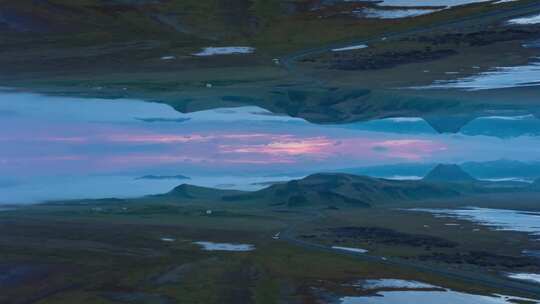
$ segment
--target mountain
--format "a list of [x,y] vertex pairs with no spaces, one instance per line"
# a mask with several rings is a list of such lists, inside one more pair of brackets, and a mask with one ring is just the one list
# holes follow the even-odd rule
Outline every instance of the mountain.
[[277,184],[255,192],[229,196],[223,196],[223,200],[231,202],[247,201],[258,202],[272,206],[296,207],[311,206],[318,206],[337,207],[341,206],[362,207],[369,207],[388,202],[459,196],[461,192],[448,186],[417,181],[397,181],[343,174],[315,174],[302,179],[281,184]]
[[187,184],[183,184],[176,187],[168,193],[157,195],[149,196],[152,198],[157,198],[170,200],[172,202],[181,203],[197,201],[203,200],[208,201],[221,201],[221,198],[228,195],[236,195],[244,192],[233,190],[222,190],[220,189],[201,187]]
[[540,162],[525,162],[501,159],[501,160],[486,162],[468,162],[461,165],[462,168],[473,176],[480,179],[498,179],[509,178],[530,180],[534,180],[540,177]]
[[147,201],[180,204],[214,203],[251,205],[260,208],[268,207],[275,208],[333,208],[352,207],[367,208],[385,204],[456,197],[475,194],[505,193],[523,191],[535,191],[540,190],[540,179],[532,188],[530,184],[501,182],[477,181],[472,178],[455,165],[439,165],[424,180],[391,180],[338,173],[324,173],[311,175],[302,179],[274,184],[267,188],[252,192],[233,190],[225,190],[182,184],[165,194],[148,196],[141,199]]
[[[336,170],[335,173],[345,173],[355,175],[359,175],[382,178],[395,179],[401,179],[394,177],[422,177],[427,175],[436,165],[432,163],[408,163],[406,164],[395,164],[363,167],[347,168]],[[401,178],[406,179],[408,178]]]
[[460,132],[467,135],[478,135],[493,136],[501,138],[508,138],[521,136],[525,135],[536,136],[540,135],[540,120],[533,115],[529,114],[524,114],[520,115],[513,115],[487,116],[476,119],[469,124]]
[[460,115],[454,116],[435,116],[423,117],[433,129],[440,133],[458,133],[463,127],[476,118],[476,116]]
[[439,164],[423,178],[424,181],[433,182],[475,182],[476,180],[462,169],[459,165],[451,164],[450,165],[446,164]]

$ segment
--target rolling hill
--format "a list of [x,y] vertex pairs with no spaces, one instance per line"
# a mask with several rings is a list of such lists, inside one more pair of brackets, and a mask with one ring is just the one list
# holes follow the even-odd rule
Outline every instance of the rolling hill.
[[460,183],[462,182],[467,183],[471,183],[477,180],[464,171],[459,165],[451,164],[450,165],[444,164],[439,164],[426,175],[422,180],[429,182],[452,182],[456,183],[456,182]]
[[262,203],[271,206],[295,207],[318,206],[338,207],[342,206],[359,207],[369,207],[388,202],[407,200],[415,200],[444,197],[452,197],[461,195],[460,191],[447,186],[415,181],[396,181],[344,174],[315,174],[299,180],[273,185],[268,188],[251,193],[223,196],[223,200],[231,202],[245,201]]

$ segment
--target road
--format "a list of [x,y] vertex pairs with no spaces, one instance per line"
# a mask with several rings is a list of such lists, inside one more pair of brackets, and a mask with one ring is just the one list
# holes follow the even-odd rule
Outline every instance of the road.
[[294,71],[296,62],[301,59],[309,56],[321,54],[331,51],[332,49],[349,47],[357,45],[366,44],[386,38],[388,40],[401,38],[416,34],[424,33],[428,33],[435,30],[448,28],[454,26],[464,26],[468,24],[474,25],[485,19],[495,18],[500,19],[506,19],[540,12],[540,0],[535,2],[492,11],[454,20],[434,24],[430,26],[426,26],[419,28],[415,28],[404,31],[385,33],[373,38],[359,40],[340,43],[335,43],[313,48],[304,49],[284,56],[280,58],[280,64],[286,69],[290,71]]
[[[433,268],[425,264],[396,258],[384,258],[367,254],[361,254],[333,248],[304,240],[298,239],[295,232],[296,228],[301,222],[290,226],[279,234],[280,239],[305,248],[350,256],[364,261],[375,262],[385,265],[413,269],[417,271],[429,273],[452,279],[469,282],[504,291],[511,291],[523,295],[527,295],[531,297],[540,297],[540,286],[482,274],[452,269]],[[540,12],[540,0],[535,2],[492,11],[451,21],[440,23],[425,27],[390,33],[367,39],[352,41],[344,43],[336,43],[314,48],[305,49],[282,57],[279,62],[283,67],[292,72],[296,69],[295,64],[298,60],[310,56],[324,53],[336,48],[342,48],[379,41],[384,38],[391,39],[396,39],[416,34],[425,33],[454,26],[461,26],[478,24],[482,19],[506,19]],[[322,212],[310,215],[306,221],[315,220],[322,217]]]
[[540,299],[540,286],[523,282],[516,281],[469,271],[437,267],[420,262],[418,262],[396,258],[376,256],[363,253],[357,253],[345,250],[334,248],[300,239],[297,237],[296,228],[304,223],[321,219],[325,216],[322,212],[314,212],[312,213],[306,213],[307,217],[305,220],[289,225],[286,230],[280,232],[280,239],[294,245],[308,249],[345,255],[364,261],[378,263],[383,265],[415,270],[421,272],[433,274],[450,279],[473,283],[475,285],[480,285],[494,289],[500,290],[500,294],[506,291],[513,292],[522,296],[526,295],[531,298]]

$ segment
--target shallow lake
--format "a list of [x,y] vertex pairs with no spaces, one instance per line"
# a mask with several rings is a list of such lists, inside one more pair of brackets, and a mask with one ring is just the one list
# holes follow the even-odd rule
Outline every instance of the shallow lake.
[[540,62],[538,58],[533,58],[529,64],[520,66],[495,68],[489,71],[481,73],[477,75],[460,78],[450,81],[437,81],[433,84],[425,87],[420,87],[420,89],[456,89],[472,91],[479,90],[486,90],[510,88],[523,87],[529,87],[540,86]]
[[438,217],[447,217],[470,221],[493,228],[497,230],[515,231],[524,232],[540,236],[540,212],[531,212],[503,209],[473,208],[466,208],[464,209],[412,209],[412,211],[428,212],[433,214]]
[[375,291],[376,293],[366,296],[348,296],[340,298],[340,304],[392,304],[396,303],[405,304],[454,304],[458,303],[465,304],[510,304],[520,300],[529,303],[537,303],[536,299],[514,297],[496,294],[490,295],[480,295],[458,292],[441,287],[421,282],[396,279],[372,279],[355,283],[350,286],[367,291]]
[[255,250],[255,246],[250,244],[241,244],[223,243],[219,243],[204,241],[200,241],[193,243],[200,246],[201,246],[203,251],[225,251],[242,252],[251,251]]
[[444,6],[442,7],[451,6],[455,6],[469,4],[474,3],[487,2],[491,0],[423,0],[419,1],[403,0],[383,0],[381,1],[377,1],[380,5],[389,6],[410,6],[414,7],[425,6]]
[[[377,293],[375,296],[355,297],[345,297],[340,299],[340,304],[393,304],[397,303],[402,304],[454,304],[458,303],[463,304],[508,304],[515,303],[516,298],[501,296],[489,296],[475,295],[451,291],[386,291]],[[539,303],[537,301],[528,303]]]

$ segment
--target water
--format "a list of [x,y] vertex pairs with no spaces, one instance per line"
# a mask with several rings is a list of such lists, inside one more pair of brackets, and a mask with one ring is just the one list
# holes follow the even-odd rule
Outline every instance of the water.
[[366,280],[353,285],[359,287],[365,290],[390,289],[440,289],[440,287],[425,283],[416,281],[411,281],[396,279],[378,279],[374,280]]
[[[431,304],[435,303],[440,304],[454,304],[458,303],[463,304],[511,304],[521,298],[505,296],[499,296],[495,295],[491,296],[476,295],[452,291],[386,291],[377,293],[375,296],[351,297],[344,297],[340,299],[340,304],[393,304],[397,303],[402,304]],[[532,303],[539,303],[535,300],[531,300]]]
[[[539,161],[540,139],[528,134],[538,126],[534,123],[521,125],[522,133],[514,134],[510,138],[493,136],[484,132],[513,121],[501,119],[487,119],[468,133],[466,125],[462,134],[439,134],[424,119],[417,117],[399,117],[341,125],[315,125],[302,119],[276,115],[255,106],[203,111],[186,114],[177,112],[167,105],[133,100],[115,100],[54,97],[12,92],[2,92],[0,99],[0,204],[31,203],[52,200],[85,198],[132,197],[167,192],[181,183],[225,189],[258,190],[272,183],[290,180],[321,172],[354,172],[373,176],[399,179],[408,178],[420,178],[431,169],[415,170],[428,164],[432,167],[439,163],[485,162],[506,159],[527,163]],[[180,176],[186,176],[181,180],[170,178],[140,178],[146,176]],[[497,175],[493,178],[520,177],[516,176]],[[371,170],[375,165],[379,170]]]
[[[475,3],[488,2],[492,0],[429,0],[421,1],[399,0],[366,1],[364,0],[345,0],[348,2],[374,2],[380,8],[367,8],[355,11],[354,10],[355,15],[368,18],[387,19],[395,19],[415,17],[429,14],[457,6]],[[502,0],[501,2],[511,2],[516,0]],[[405,7],[412,7],[410,8],[403,8]]]
[[197,241],[199,242],[194,242],[194,244],[201,246],[203,250],[208,251],[225,251],[244,252],[251,251],[255,250],[255,246],[250,244],[240,244],[222,243],[218,243],[202,241]]
[[413,7],[429,6],[442,7],[451,7],[475,3],[488,2],[492,0],[423,0],[419,1],[403,0],[384,0],[382,1],[376,1],[379,5],[384,6],[400,6],[404,7],[408,6]]
[[512,19],[508,21],[509,24],[518,25],[522,25],[539,24],[540,22],[540,14],[536,15]]
[[238,46],[232,46],[230,47],[208,47],[204,48],[199,52],[192,54],[195,56],[203,57],[210,56],[222,55],[243,54],[247,54],[252,53],[256,50],[252,47]]
[[357,12],[362,16],[367,18],[388,19],[394,19],[415,17],[430,14],[439,11],[435,9],[381,9],[367,8]]
[[528,273],[512,273],[514,274],[509,274],[508,277],[513,279],[526,281],[536,283],[536,284],[540,284],[540,274]]
[[368,291],[378,291],[374,294],[366,296],[349,296],[340,298],[340,304],[392,304],[396,303],[405,304],[454,304],[458,303],[463,304],[509,304],[519,300],[524,301],[528,301],[534,303],[538,303],[536,299],[524,298],[495,294],[493,295],[478,295],[459,292],[433,285],[417,281],[411,281],[396,279],[372,279],[362,281],[352,284],[353,287]]
[[501,67],[495,68],[490,71],[485,72],[475,75],[448,81],[436,81],[432,84],[427,86],[417,87],[417,89],[455,89],[469,91],[504,89],[523,87],[533,87],[540,86],[540,63],[537,59],[533,59],[529,64],[520,66],[506,67]]
[[514,210],[502,209],[474,208],[468,208],[464,209],[410,209],[411,211],[428,212],[440,217],[447,217],[470,221],[486,226],[490,227],[497,230],[525,232],[533,235],[540,236],[540,212],[531,212]]
[[338,52],[354,50],[363,49],[368,47],[367,45],[363,44],[358,44],[360,45],[355,45],[341,48],[337,48],[331,50],[334,52]]
[[345,251],[357,253],[366,253],[369,251],[364,249],[358,248],[346,247],[336,246],[332,246],[332,249],[335,249]]

